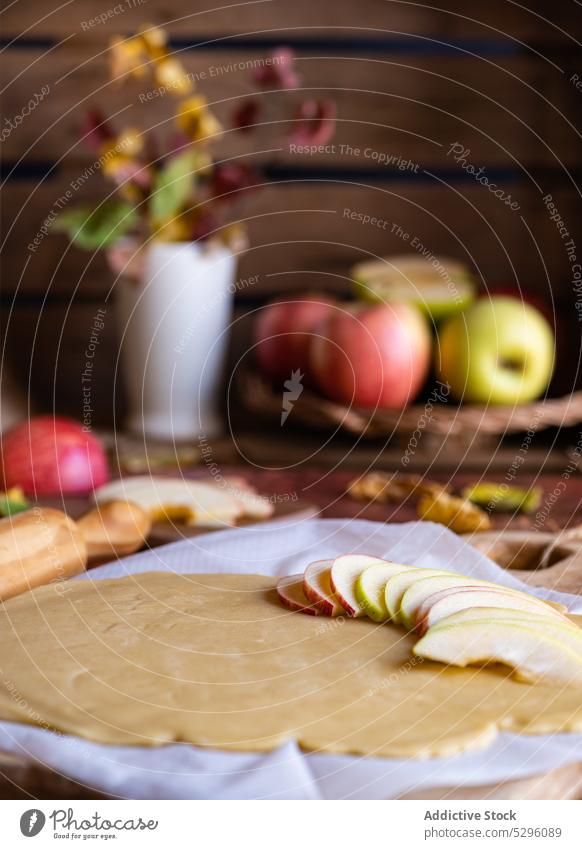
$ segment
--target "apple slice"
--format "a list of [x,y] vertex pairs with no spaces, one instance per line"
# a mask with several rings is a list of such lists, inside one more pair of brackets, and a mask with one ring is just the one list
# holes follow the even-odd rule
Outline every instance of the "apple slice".
[[280,578],[276,586],[276,591],[282,604],[289,609],[294,611],[312,615],[318,615],[319,611],[309,600],[305,595],[303,589],[303,575],[297,574]]
[[262,496],[253,489],[245,485],[237,483],[236,479],[229,479],[227,483],[226,492],[240,504],[245,518],[261,521],[268,519],[274,514],[274,505],[266,498]]
[[331,567],[334,560],[320,560],[312,563],[306,568],[303,581],[303,588],[305,596],[323,614],[329,616],[336,616],[345,612],[336,595],[331,588]]
[[582,642],[576,633],[569,628],[552,627],[546,631],[538,623],[531,625],[524,620],[519,622],[484,621],[478,620],[451,625],[439,625],[433,628],[417,642],[412,651],[417,656],[455,666],[499,662],[513,667],[515,676],[518,680],[531,683],[541,680],[548,683],[582,683]]
[[417,614],[424,601],[434,594],[442,590],[469,587],[493,588],[531,598],[528,594],[516,589],[506,587],[502,585],[459,574],[448,574],[426,577],[415,581],[405,592],[401,600],[399,613],[402,624],[411,631],[417,624]]
[[360,554],[348,554],[337,557],[332,564],[330,578],[332,589],[336,594],[347,615],[351,617],[359,617],[364,616],[366,612],[356,597],[356,582],[362,572],[371,565],[384,565],[388,562],[378,557]]
[[452,576],[461,577],[452,572],[433,569],[419,568],[414,568],[396,575],[387,582],[385,589],[385,603],[391,620],[397,624],[403,624],[400,615],[400,606],[404,593],[417,581],[428,577],[447,576]]
[[354,290],[358,298],[368,301],[380,301],[386,303],[397,301],[413,302],[422,310],[428,312],[432,319],[437,320],[456,314],[471,304],[475,296],[476,287],[469,268],[459,261],[444,257],[435,257],[430,260],[409,254],[364,261],[355,265],[351,269]]
[[563,630],[564,628],[572,630],[582,638],[582,629],[569,619],[563,621],[521,609],[513,609],[490,607],[470,607],[459,611],[441,620],[434,626],[435,628],[475,621],[529,622],[546,630],[553,629]]
[[356,598],[368,617],[377,622],[387,621],[390,617],[385,601],[385,587],[388,580],[398,574],[412,570],[416,571],[414,567],[388,562],[381,564],[376,564],[364,569],[356,580],[355,591]]
[[557,620],[563,623],[569,623],[568,619],[560,612],[542,600],[535,597],[508,591],[501,587],[483,587],[475,586],[456,589],[445,589],[428,597],[418,609],[417,614],[417,627],[421,635],[443,619],[465,608],[490,607],[524,610]]
[[152,521],[181,521],[191,525],[218,526],[233,525],[245,514],[242,502],[236,500],[226,491],[212,483],[187,480],[179,477],[171,478],[144,475],[116,480],[96,489],[92,496],[97,504],[113,500],[124,500],[136,503],[149,514]]

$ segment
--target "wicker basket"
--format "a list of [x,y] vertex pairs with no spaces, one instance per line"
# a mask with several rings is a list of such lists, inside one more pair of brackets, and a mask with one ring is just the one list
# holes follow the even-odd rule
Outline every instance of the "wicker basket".
[[[396,411],[367,409],[347,407],[305,390],[294,404],[290,420],[313,428],[330,429],[343,429],[353,434],[370,438],[406,437],[419,429],[440,438],[456,437],[473,440],[475,436],[498,437],[506,434],[539,430],[550,427],[574,426],[582,422],[582,390],[560,398],[545,398],[531,404],[515,406],[456,405],[452,402],[446,403],[431,400]],[[238,376],[238,386],[241,402],[247,410],[258,416],[281,422],[282,396],[255,371],[241,370]]]

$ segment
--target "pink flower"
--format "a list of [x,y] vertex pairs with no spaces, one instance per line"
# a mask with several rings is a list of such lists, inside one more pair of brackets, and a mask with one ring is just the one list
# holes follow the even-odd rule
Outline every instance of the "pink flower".
[[299,85],[300,79],[294,68],[294,63],[295,59],[294,52],[289,48],[282,47],[272,53],[268,60],[268,64],[255,70],[253,74],[254,81],[260,86],[287,89],[294,89]]
[[191,144],[191,140],[184,132],[176,131],[177,132],[172,132],[167,142],[167,146],[166,150],[168,154],[180,153],[188,148]]
[[117,184],[121,185],[131,182],[143,189],[148,189],[151,184],[151,172],[148,166],[132,158],[121,155],[117,155],[104,162],[103,169],[103,173]]
[[82,137],[91,149],[97,152],[101,151],[105,143],[112,141],[115,136],[109,124],[105,115],[101,110],[95,108],[88,111],[81,130]]
[[232,194],[256,185],[258,181],[258,177],[247,166],[236,163],[216,166],[213,173],[210,189],[212,196],[216,198],[217,202],[229,202],[233,200]]
[[333,136],[335,129],[335,122],[337,111],[335,101],[327,100],[308,100],[301,103],[295,114],[295,127],[290,136],[290,141],[299,145],[325,145]]
[[192,228],[191,237],[193,241],[203,240],[216,233],[220,227],[220,223],[217,217],[210,211],[204,211],[199,214],[196,217]]
[[261,108],[260,103],[256,100],[247,100],[234,110],[232,122],[234,128],[244,132],[249,131],[256,123],[261,112]]

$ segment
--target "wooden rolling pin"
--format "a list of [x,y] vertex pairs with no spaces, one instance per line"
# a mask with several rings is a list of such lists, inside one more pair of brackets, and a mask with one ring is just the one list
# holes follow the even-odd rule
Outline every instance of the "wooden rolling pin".
[[49,508],[34,507],[13,517],[6,517],[0,521],[0,600],[4,600],[46,583],[64,580],[84,570],[87,562],[87,548],[81,531],[73,520],[61,511]]
[[138,505],[128,501],[114,500],[97,506],[76,521],[77,526],[81,531],[87,547],[88,558],[90,564],[100,561],[128,555],[136,551],[141,547],[151,531],[151,520],[149,514]]
[[124,556],[139,549],[144,542],[151,527],[149,516],[139,506],[126,502],[113,501],[94,508],[76,522],[59,510],[37,506],[11,517],[0,520],[0,602],[44,584],[65,580],[83,571],[89,563],[101,562],[116,556]]

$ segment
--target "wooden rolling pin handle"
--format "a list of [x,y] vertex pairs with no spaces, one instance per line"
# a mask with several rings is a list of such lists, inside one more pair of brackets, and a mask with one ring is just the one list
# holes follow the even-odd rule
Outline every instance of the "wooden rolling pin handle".
[[0,520],[0,602],[47,583],[63,581],[84,571],[88,559],[87,548],[81,531],[73,520],[59,510],[35,506],[29,510]]
[[77,526],[81,531],[87,547],[89,562],[93,563],[130,554],[142,547],[151,530],[151,520],[149,514],[138,505],[128,501],[114,500],[94,507],[77,521]]
[[87,565],[130,554],[142,547],[151,529],[150,516],[138,505],[125,501],[113,501],[94,508],[75,522],[63,512],[55,509],[36,506],[22,513],[0,520],[0,602],[47,583],[64,580],[82,572]]

